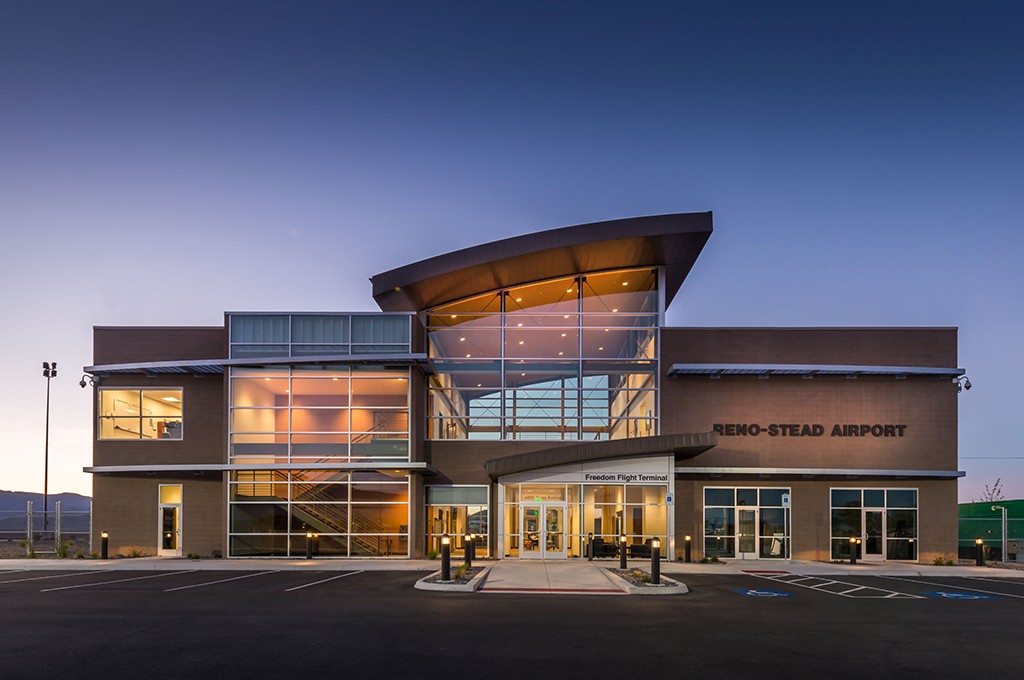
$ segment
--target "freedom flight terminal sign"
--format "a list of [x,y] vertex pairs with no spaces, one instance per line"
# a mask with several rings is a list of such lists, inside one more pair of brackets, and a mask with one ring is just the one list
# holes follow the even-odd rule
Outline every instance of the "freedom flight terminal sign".
[[712,430],[720,436],[744,436],[757,437],[763,435],[771,437],[823,437],[828,432],[830,437],[856,437],[903,438],[907,429],[907,424],[834,424],[828,427],[822,424],[781,424],[775,423],[764,425],[753,423],[746,424],[738,423],[721,424],[715,423]]

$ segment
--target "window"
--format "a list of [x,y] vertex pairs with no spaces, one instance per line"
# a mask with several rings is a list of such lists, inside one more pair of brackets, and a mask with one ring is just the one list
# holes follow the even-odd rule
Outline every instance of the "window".
[[163,440],[181,440],[183,436],[183,389],[174,387],[152,388],[99,388],[99,410],[98,439]]
[[789,543],[790,539],[788,510],[783,499],[790,494],[790,488],[758,488],[728,487],[722,488],[706,487],[704,491],[704,555],[708,557],[734,557],[738,555],[750,559],[784,559],[789,557]]
[[831,559],[842,560],[849,559],[852,547],[851,538],[860,540],[858,555],[860,559],[917,560],[917,517],[918,493],[916,489],[881,489],[835,488],[831,490]]
[[464,535],[468,532],[476,535],[476,554],[481,557],[486,556],[489,544],[488,537],[489,524],[488,517],[488,486],[427,486],[427,551],[441,552],[441,536],[446,533],[452,537],[455,554],[464,554]]

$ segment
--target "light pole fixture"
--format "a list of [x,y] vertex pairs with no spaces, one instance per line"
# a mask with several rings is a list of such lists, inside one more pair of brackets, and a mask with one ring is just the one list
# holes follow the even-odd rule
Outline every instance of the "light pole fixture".
[[972,388],[972,384],[969,378],[965,375],[953,379],[956,386],[957,394],[964,390],[968,390],[968,391]]
[[87,374],[83,374],[83,375],[79,382],[79,386],[84,389],[87,385],[94,387],[98,385],[100,381],[99,377]]
[[49,428],[50,392],[50,379],[57,377],[57,362],[43,362],[43,375],[47,380],[46,405],[45,428],[44,455],[44,532],[48,529],[48,450]]

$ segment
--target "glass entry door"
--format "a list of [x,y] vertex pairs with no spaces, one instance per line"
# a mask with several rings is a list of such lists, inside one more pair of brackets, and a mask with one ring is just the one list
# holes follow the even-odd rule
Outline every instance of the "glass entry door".
[[181,529],[182,489],[181,485],[160,485],[159,490],[158,513],[158,556],[165,557],[178,557],[182,556],[181,547]]
[[758,526],[758,508],[738,508],[737,527],[738,555],[739,559],[756,559],[758,542],[757,532]]
[[566,559],[566,515],[567,505],[563,503],[534,503],[522,505],[520,524],[521,529],[520,544],[520,554],[522,558],[533,559]]
[[865,509],[863,519],[864,534],[862,544],[862,553],[861,558],[866,561],[874,560],[879,561],[884,560],[884,510],[869,510]]

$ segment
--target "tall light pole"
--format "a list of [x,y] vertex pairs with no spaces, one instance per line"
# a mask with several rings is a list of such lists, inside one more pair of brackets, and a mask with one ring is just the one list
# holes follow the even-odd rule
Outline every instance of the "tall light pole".
[[50,387],[50,380],[57,376],[57,362],[43,362],[43,375],[47,380],[46,407],[45,434],[44,457],[44,533],[48,528],[48,449],[49,427]]
[[1008,511],[1006,507],[1001,505],[992,505],[992,511],[1001,510],[1001,516],[1002,556],[1002,562],[1005,564],[1008,560],[1008,539],[1007,535],[1008,531]]

